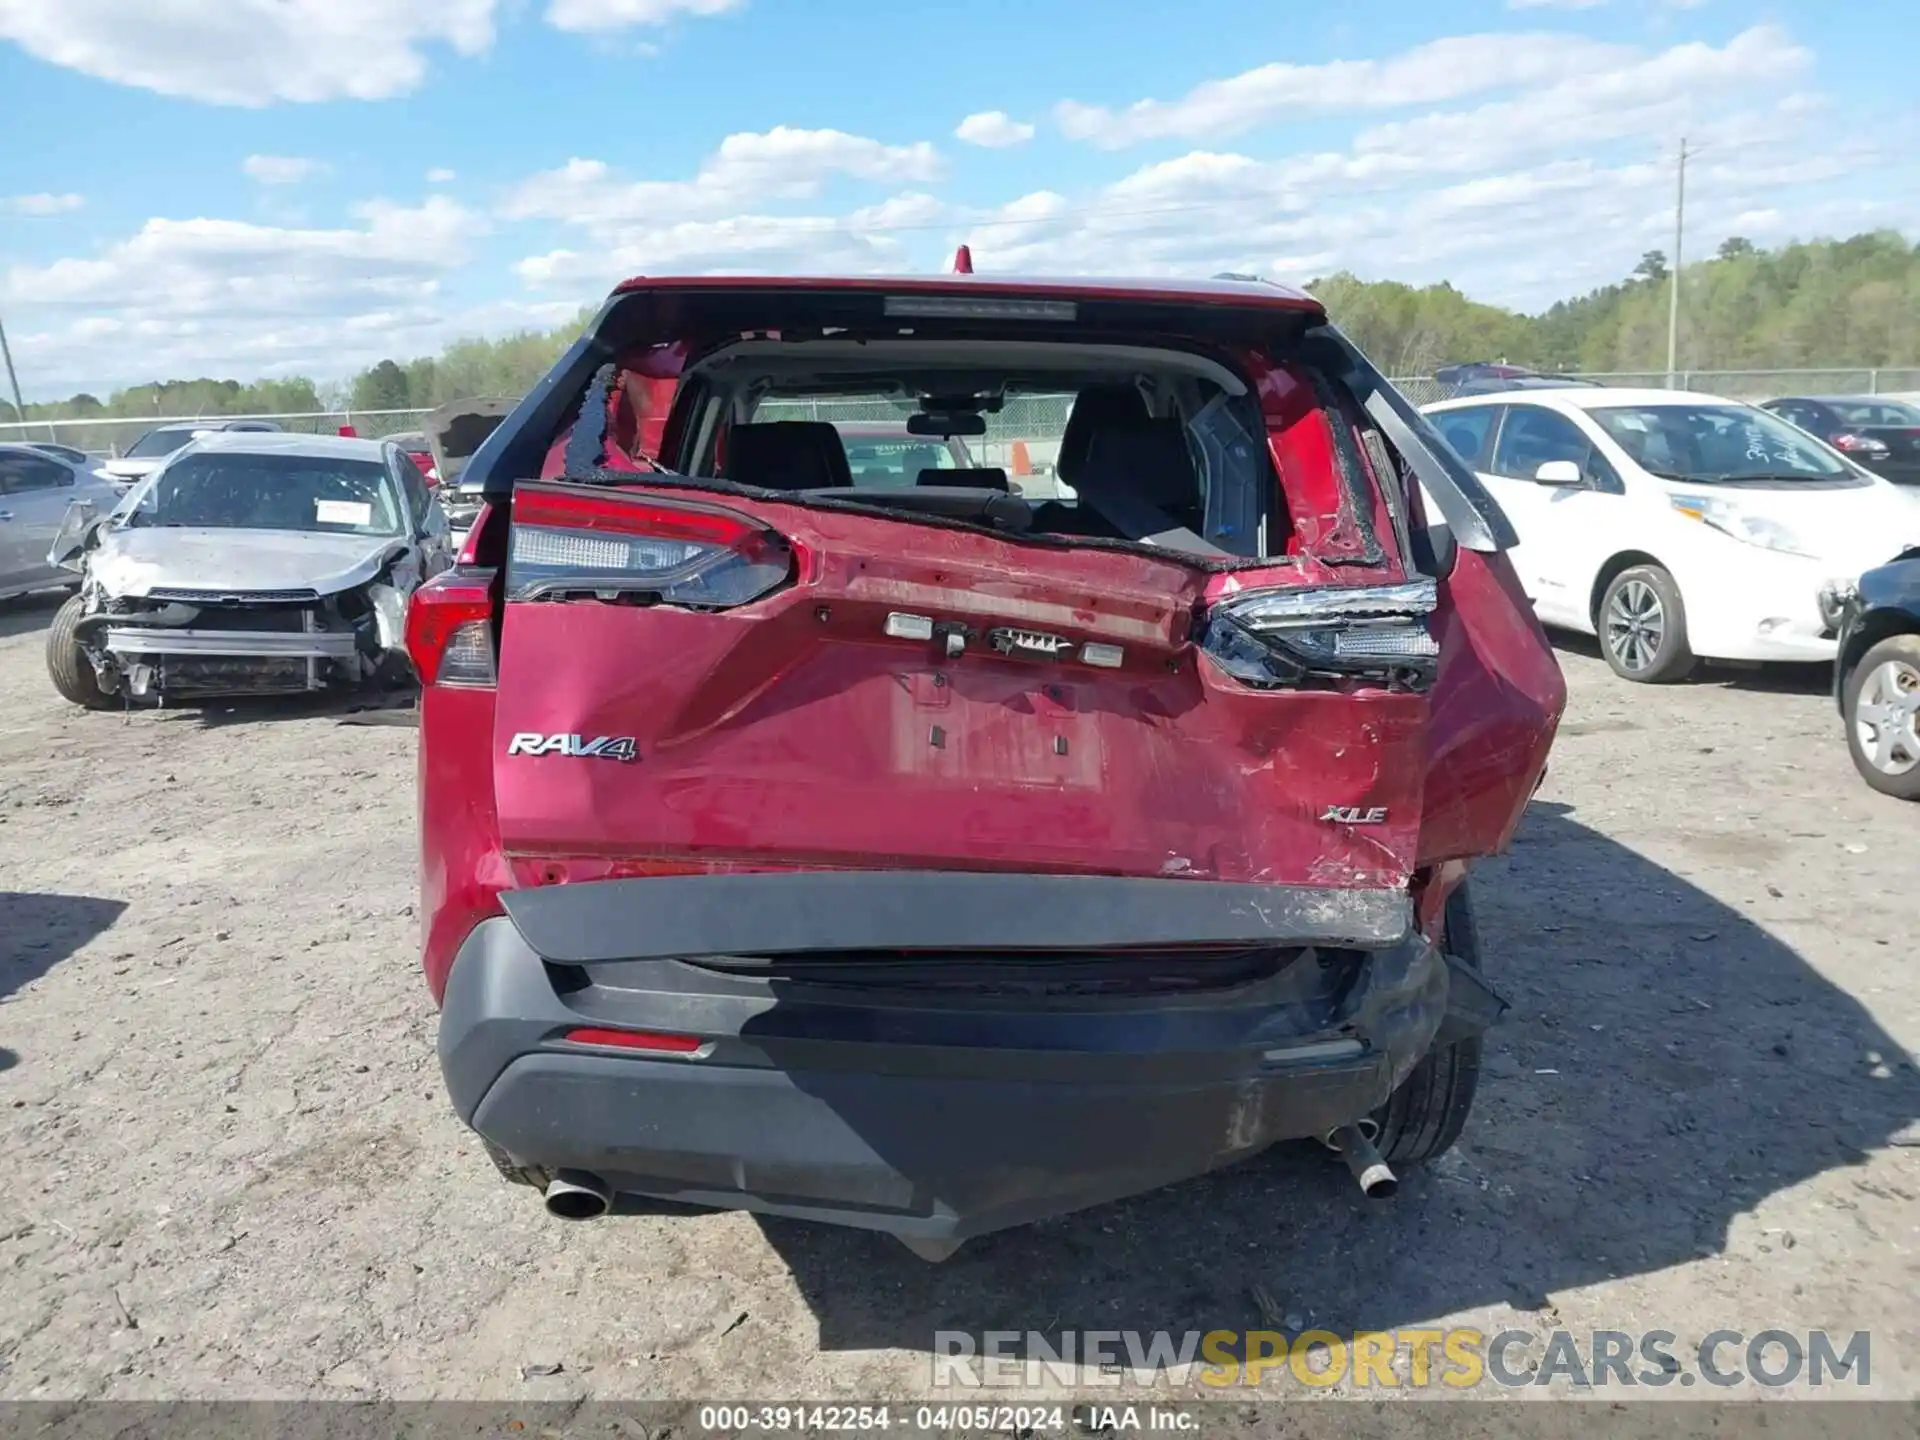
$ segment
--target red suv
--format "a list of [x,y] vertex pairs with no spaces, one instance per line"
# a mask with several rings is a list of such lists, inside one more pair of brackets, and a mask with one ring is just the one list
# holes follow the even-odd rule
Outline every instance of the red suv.
[[[1470,861],[1504,847],[1541,775],[1565,696],[1561,674],[1505,557],[1512,533],[1473,476],[1304,293],[1258,282],[1044,283],[958,275],[923,279],[648,278],[620,286],[581,340],[475,453],[461,487],[486,501],[458,566],[415,594],[408,637],[420,678],[424,957],[450,1096],[509,1178],[543,1187],[554,1214],[593,1217],[622,1192],[880,1229],[939,1259],[969,1236],[1102,1202],[1211,1170],[1291,1136],[1329,1139],[1374,1193],[1457,1138],[1474,1094],[1481,1032],[1504,1005],[1482,977],[1464,876]],[[891,403],[912,435],[966,439],[973,464],[858,484],[833,424],[760,415],[831,413]],[[1029,450],[1052,450],[1052,495],[1012,494],[1002,457],[1015,413]]]

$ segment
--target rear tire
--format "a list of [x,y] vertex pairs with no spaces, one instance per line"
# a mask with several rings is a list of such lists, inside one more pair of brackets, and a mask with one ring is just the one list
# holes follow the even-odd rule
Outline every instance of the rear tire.
[[[1481,1065],[1482,1040],[1474,1036],[1431,1050],[1389,1099],[1369,1117],[1377,1128],[1376,1146],[1388,1164],[1398,1167],[1418,1165],[1444,1154],[1460,1137],[1474,1102]],[[1444,948],[1476,971],[1481,968],[1479,941],[1466,881],[1462,881],[1446,900]]]
[[1652,684],[1672,683],[1684,679],[1694,668],[1695,658],[1689,647],[1684,603],[1672,575],[1659,565],[1632,566],[1613,578],[1604,591],[1595,621],[1602,654],[1616,674],[1630,682]]
[[46,651],[47,669],[56,689],[67,701],[91,710],[107,709],[113,705],[113,697],[100,686],[96,672],[75,638],[75,627],[84,614],[84,600],[76,593],[62,603],[49,626]]
[[1920,700],[1920,635],[1904,634],[1881,641],[1865,653],[1845,681],[1843,710],[1850,753],[1859,775],[1876,791],[1906,801],[1920,800],[1920,715],[1906,708]]

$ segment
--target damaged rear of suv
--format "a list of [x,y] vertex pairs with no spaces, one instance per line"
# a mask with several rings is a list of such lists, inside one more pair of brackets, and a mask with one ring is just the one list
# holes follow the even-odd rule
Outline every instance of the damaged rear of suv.
[[[1476,481],[1304,294],[1265,284],[1040,283],[955,275],[937,280],[646,279],[621,287],[577,346],[480,448],[463,478],[486,501],[457,566],[416,594],[407,643],[422,680],[423,967],[442,1012],[439,1053],[453,1102],[509,1177],[544,1187],[555,1214],[594,1216],[624,1192],[877,1228],[936,1259],[972,1235],[1136,1193],[1302,1136],[1332,1139],[1357,1167],[1418,1163],[1454,1142],[1473,1098],[1480,1032],[1503,1007],[1480,973],[1465,868],[1505,845],[1540,775],[1565,696],[1557,666],[1501,551],[1512,537]],[[859,483],[830,418],[889,407],[915,436],[965,440],[974,465]],[[1052,494],[1009,486],[1010,415],[1023,448],[1051,455]],[[641,431],[667,352],[675,356],[672,405],[656,444]]]

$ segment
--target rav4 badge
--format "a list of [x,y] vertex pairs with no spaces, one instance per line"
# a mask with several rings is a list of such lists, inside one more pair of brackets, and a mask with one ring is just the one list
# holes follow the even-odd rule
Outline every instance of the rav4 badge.
[[1334,805],[1328,807],[1320,817],[1322,822],[1355,825],[1373,825],[1385,823],[1389,814],[1385,807],[1362,808]]
[[579,734],[557,734],[549,735],[533,732],[520,732],[513,735],[507,748],[507,755],[561,755],[573,758],[600,758],[626,762],[638,759],[637,743],[632,736],[601,736],[590,739]]

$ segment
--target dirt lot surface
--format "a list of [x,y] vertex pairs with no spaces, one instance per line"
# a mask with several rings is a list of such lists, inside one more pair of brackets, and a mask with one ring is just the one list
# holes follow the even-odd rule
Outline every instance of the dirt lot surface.
[[1293,1146],[1177,1189],[973,1243],[937,1268],[879,1237],[727,1215],[638,1213],[578,1227],[548,1219],[532,1190],[504,1185],[444,1100],[416,952],[412,729],[293,709],[86,715],[58,701],[41,666],[51,600],[0,604],[0,1332],[0,1397],[903,1397],[926,1391],[936,1330],[1255,1329],[1267,1322],[1344,1331],[1458,1323],[1493,1330],[1671,1330],[1683,1349],[1711,1330],[1871,1331],[1873,1393],[1920,1395],[1920,1090],[1910,1058],[1920,1042],[1920,887],[1914,883],[1920,810],[1871,795],[1852,774],[1820,677],[1716,674],[1657,692],[1618,683],[1589,652],[1562,652],[1574,695],[1550,776],[1510,857],[1483,866],[1476,889],[1491,972],[1517,1009],[1491,1037],[1479,1106],[1462,1147],[1383,1207],[1367,1206],[1323,1151]]

